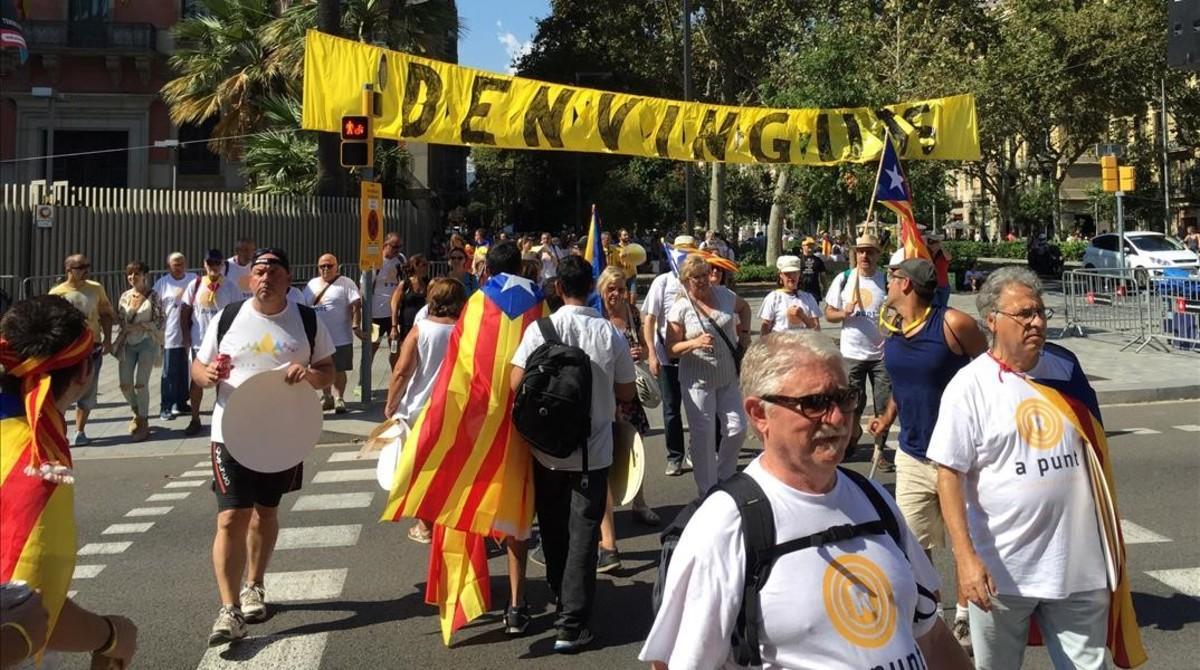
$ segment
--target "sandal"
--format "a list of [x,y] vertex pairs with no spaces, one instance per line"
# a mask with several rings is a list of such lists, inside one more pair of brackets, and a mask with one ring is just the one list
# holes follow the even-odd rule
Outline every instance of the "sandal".
[[422,531],[418,525],[413,525],[408,532],[409,539],[420,544],[430,544],[432,539],[432,533],[428,531]]
[[653,526],[658,526],[662,523],[658,514],[648,506],[644,507],[636,507],[632,510],[635,519],[644,525]]

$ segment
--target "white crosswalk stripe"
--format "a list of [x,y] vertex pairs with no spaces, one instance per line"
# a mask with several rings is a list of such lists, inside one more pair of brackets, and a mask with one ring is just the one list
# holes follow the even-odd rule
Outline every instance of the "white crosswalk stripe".
[[374,496],[374,492],[356,492],[354,493],[332,494],[317,494],[303,495],[298,498],[292,508],[292,512],[303,511],[316,511],[365,508],[369,507]]
[[347,452],[335,452],[331,454],[328,460],[329,463],[346,462],[350,462],[358,460],[378,460],[380,451],[372,451],[360,457],[358,451],[349,451]]
[[197,462],[193,467],[198,468],[211,468],[212,466],[211,460],[207,459],[202,461]]
[[168,489],[175,488],[190,488],[202,486],[207,483],[205,479],[188,479],[184,480],[178,480],[169,482],[163,486]]
[[377,482],[376,468],[371,468],[362,469],[336,470],[325,470],[316,473],[312,480],[312,483],[334,483],[368,481]]
[[184,491],[180,492],[159,493],[149,496],[146,500],[146,502],[159,502],[176,501],[185,499],[191,495],[191,491]]
[[348,572],[347,568],[271,573],[266,573],[264,586],[268,602],[283,602],[306,601],[334,599],[341,595]]
[[1146,436],[1151,435],[1157,435],[1161,434],[1161,431],[1148,428],[1132,428],[1119,430],[1117,432],[1130,435]]
[[204,478],[213,476],[211,469],[195,469],[186,471],[178,477],[183,478],[204,477]]
[[133,544],[130,540],[122,542],[89,543],[80,548],[77,552],[77,556],[102,555],[107,555],[123,553],[126,550]]
[[1176,429],[1187,432],[1200,432],[1200,425],[1177,425],[1172,427]]
[[1171,538],[1161,535],[1128,520],[1122,519],[1121,522],[1122,533],[1126,544],[1166,543],[1167,542],[1172,542]]
[[291,670],[319,670],[327,639],[327,633],[322,632],[303,635],[248,637],[235,644],[208,648],[196,670],[275,670],[282,667]]
[[342,547],[355,545],[358,541],[362,528],[361,524],[317,526],[287,528],[281,529],[276,544],[276,551],[296,549]]
[[1182,594],[1195,598],[1200,598],[1200,568],[1183,568],[1179,569],[1172,569],[1147,571],[1146,574]]
[[113,524],[107,527],[101,534],[104,535],[121,534],[144,533],[154,526],[156,522],[144,522],[140,523],[129,523]]
[[95,578],[99,573],[105,569],[106,565],[76,565],[73,574],[73,579],[86,579]]
[[172,510],[174,506],[156,506],[152,507],[148,507],[134,508],[125,514],[126,517],[164,516]]

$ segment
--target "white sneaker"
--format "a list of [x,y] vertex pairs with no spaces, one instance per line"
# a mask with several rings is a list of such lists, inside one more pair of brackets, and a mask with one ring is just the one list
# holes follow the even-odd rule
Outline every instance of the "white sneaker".
[[247,628],[241,611],[235,607],[224,606],[219,610],[216,620],[213,625],[208,642],[210,647],[215,646],[242,639],[246,636]]
[[952,632],[955,639],[968,655],[973,655],[972,643],[971,642],[969,620],[965,618],[955,618],[952,628]]
[[256,623],[266,620],[266,613],[265,592],[263,586],[255,584],[247,584],[241,592],[239,597],[241,602],[241,611],[246,622],[251,623]]

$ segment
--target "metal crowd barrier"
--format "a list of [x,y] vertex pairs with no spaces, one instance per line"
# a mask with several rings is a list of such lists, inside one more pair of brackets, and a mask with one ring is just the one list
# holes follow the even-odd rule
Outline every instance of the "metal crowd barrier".
[[1200,351],[1200,275],[1173,274],[1152,278],[1147,293],[1149,335],[1167,346],[1183,350]]
[[1090,332],[1107,332],[1119,334],[1127,339],[1121,351],[1138,344],[1137,352],[1152,342],[1152,338],[1147,329],[1149,317],[1147,299],[1149,285],[1145,271],[1084,269],[1067,271],[1063,275],[1063,286],[1066,323],[1060,336],[1072,333],[1083,338]]
[[448,261],[440,260],[431,260],[429,263],[429,278],[445,277],[449,271],[449,265]]

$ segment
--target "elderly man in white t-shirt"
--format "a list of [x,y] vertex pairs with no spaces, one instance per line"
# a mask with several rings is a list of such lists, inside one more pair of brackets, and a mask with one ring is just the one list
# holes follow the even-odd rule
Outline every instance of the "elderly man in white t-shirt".
[[[856,479],[838,469],[847,444],[857,393],[848,383],[840,355],[827,338],[813,332],[787,331],[769,335],[750,347],[744,359],[741,379],[746,414],[765,449],[744,471],[761,490],[775,527],[776,545],[827,534],[807,547],[780,553],[758,591],[759,611],[745,614],[757,622],[758,653],[763,668],[970,668],[969,661],[938,614],[939,577],[884,488],[860,476]],[[695,512],[680,537],[668,569],[660,608],[639,657],[658,670],[736,668],[731,641],[742,606],[747,567],[742,514],[729,493],[719,488]],[[885,506],[895,524],[889,532],[878,510]],[[845,535],[825,533],[838,526],[847,526]]]
[[318,276],[309,281],[303,292],[302,302],[312,307],[329,332],[335,348],[333,359],[335,370],[334,383],[323,390],[322,410],[333,409],[336,414],[345,414],[347,409],[344,399],[348,371],[353,370],[353,342],[355,337],[365,337],[361,327],[361,297],[356,284],[348,278],[340,275],[337,257],[332,254],[324,254],[318,258]]
[[189,371],[187,335],[181,317],[185,305],[183,297],[188,287],[195,279],[195,274],[187,271],[187,260],[181,252],[172,252],[167,259],[168,273],[156,280],[153,291],[158,295],[165,315],[164,336],[164,354],[161,379],[160,418],[169,421],[179,414],[191,412],[188,405]]

